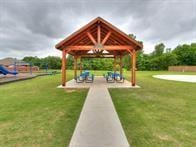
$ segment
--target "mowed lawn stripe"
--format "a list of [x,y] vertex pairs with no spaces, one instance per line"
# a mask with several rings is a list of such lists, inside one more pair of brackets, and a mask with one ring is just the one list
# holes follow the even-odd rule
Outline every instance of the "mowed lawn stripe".
[[[73,132],[85,99],[88,90],[65,90],[56,88],[60,81],[60,75],[56,75],[54,76],[46,76],[24,81],[12,83],[0,86],[0,146],[66,146],[68,145]],[[70,72],[68,73],[68,79],[72,78]]]
[[[137,147],[145,146],[196,146],[196,92],[196,84],[192,83],[169,81],[152,78],[152,75],[157,74],[171,74],[171,72],[137,72],[138,80],[137,84],[142,87],[139,89],[109,89],[115,106],[117,111],[130,144]],[[128,78],[129,73],[126,73],[128,79]],[[181,74],[179,73],[172,73],[175,74]],[[188,73],[182,73],[185,74],[190,74]]]

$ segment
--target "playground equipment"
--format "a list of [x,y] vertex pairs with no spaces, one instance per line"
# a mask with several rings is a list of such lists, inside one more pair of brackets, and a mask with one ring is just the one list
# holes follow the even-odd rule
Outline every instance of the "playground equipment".
[[[35,63],[29,62],[29,70],[30,74],[32,74],[34,70],[33,71],[33,67],[38,67],[40,69],[44,69],[46,74],[47,72],[48,74],[48,63],[42,62],[33,62]],[[40,71],[39,70],[39,72],[40,72]]]
[[0,74],[7,75],[8,74],[17,75],[19,73],[15,70],[11,71],[7,69],[3,66],[0,65]]

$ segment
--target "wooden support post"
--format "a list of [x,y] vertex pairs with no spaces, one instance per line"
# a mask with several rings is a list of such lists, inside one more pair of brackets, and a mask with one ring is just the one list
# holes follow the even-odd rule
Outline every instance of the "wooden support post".
[[116,72],[116,61],[117,57],[115,55],[114,60],[113,68],[115,74]]
[[120,74],[122,77],[122,63],[123,65],[122,60],[122,56],[120,56]]
[[82,57],[80,57],[80,74],[82,74]]
[[78,57],[74,56],[74,79],[78,78],[77,77],[77,58]]
[[78,64],[78,56],[76,56],[76,78],[77,76]]
[[66,53],[65,49],[63,50],[62,51],[62,86],[66,86]]
[[132,75],[131,80],[132,86],[135,86],[136,84],[136,53],[134,49],[132,52],[131,61],[132,59]]

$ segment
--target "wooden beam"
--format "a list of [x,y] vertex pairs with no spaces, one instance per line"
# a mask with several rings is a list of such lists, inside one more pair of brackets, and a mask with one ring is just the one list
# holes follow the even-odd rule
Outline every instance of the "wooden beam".
[[[86,56],[91,55],[98,55],[96,54],[91,54],[84,52],[85,53],[82,52],[80,53],[76,53],[78,57],[79,56],[85,56],[88,55]],[[97,54],[100,55],[104,55],[102,56],[107,55],[115,55],[111,53],[103,53],[101,54]]]
[[131,53],[133,53],[131,57],[132,65],[132,73],[131,80],[132,86],[135,86],[136,84],[136,54],[135,50]]
[[66,86],[66,51],[65,48],[62,52],[62,86]]
[[98,24],[97,33],[97,41],[100,45],[101,41],[101,28],[100,24]]
[[101,56],[97,55],[82,55],[82,58],[114,58],[114,55],[104,55],[106,56],[102,55],[104,56],[100,55]]
[[106,35],[102,41],[102,45],[104,45],[110,36],[111,35],[111,31],[109,31]]
[[[99,49],[104,50],[132,50],[133,49],[132,46],[126,45],[106,45],[101,48]],[[80,45],[82,46],[79,45],[77,46],[67,46],[66,49],[70,51],[73,50],[90,50],[93,49],[91,50],[95,49],[95,46],[89,45],[84,45],[86,46]]]
[[87,31],[87,35],[91,41],[95,44],[97,44],[96,40],[94,38],[89,31],[88,33]]
[[107,50],[121,50],[132,49],[132,47],[131,46],[123,45],[107,45],[102,47],[104,48],[102,49]]

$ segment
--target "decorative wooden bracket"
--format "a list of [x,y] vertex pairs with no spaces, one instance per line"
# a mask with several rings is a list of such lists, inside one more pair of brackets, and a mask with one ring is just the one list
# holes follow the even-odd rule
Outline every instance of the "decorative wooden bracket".
[[130,49],[126,49],[130,54],[132,57],[133,53],[134,50],[131,51]]

